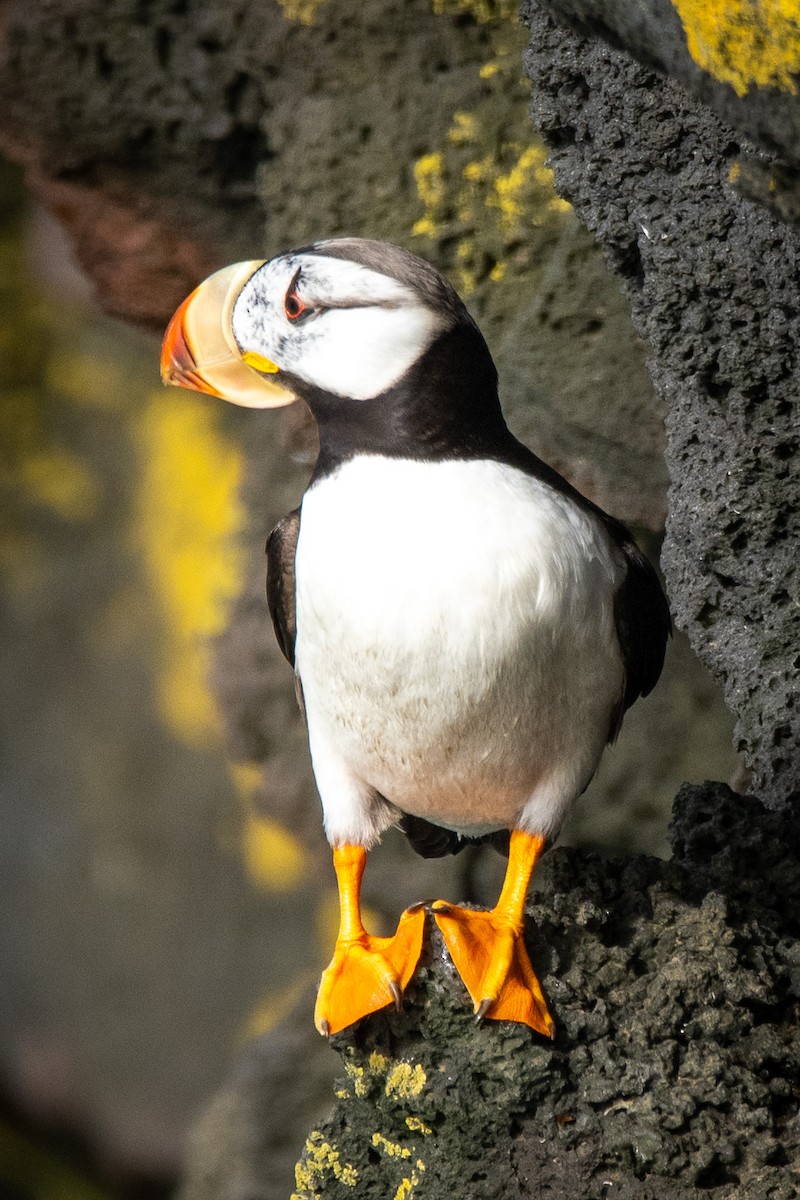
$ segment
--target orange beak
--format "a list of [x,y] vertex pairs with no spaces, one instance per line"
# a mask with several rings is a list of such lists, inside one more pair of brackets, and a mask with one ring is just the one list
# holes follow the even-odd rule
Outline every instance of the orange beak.
[[231,322],[233,306],[244,285],[263,264],[263,260],[235,264],[211,275],[181,304],[171,319],[163,340],[161,356],[161,377],[163,382],[221,398],[242,406],[258,408],[280,407],[295,401],[295,395],[276,380],[280,368],[268,359],[252,352],[242,353],[234,338]]

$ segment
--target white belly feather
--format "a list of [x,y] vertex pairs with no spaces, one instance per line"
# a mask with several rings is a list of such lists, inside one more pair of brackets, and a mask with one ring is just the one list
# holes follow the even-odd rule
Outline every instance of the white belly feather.
[[515,825],[546,834],[558,828],[566,806],[582,790],[597,765],[624,679],[613,622],[613,595],[623,568],[600,524],[538,480],[493,461],[418,462],[359,456],[313,487],[304,498],[296,560],[297,602],[296,666],[303,685],[312,757],[331,841],[373,841],[394,816],[375,798],[377,792],[395,807],[465,833]]

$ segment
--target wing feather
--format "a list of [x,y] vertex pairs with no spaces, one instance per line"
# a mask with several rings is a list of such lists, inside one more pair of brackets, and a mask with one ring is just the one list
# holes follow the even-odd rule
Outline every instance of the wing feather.
[[282,652],[291,665],[295,664],[296,618],[295,577],[295,558],[300,526],[300,509],[298,508],[283,517],[269,535],[266,548],[267,558],[267,574],[266,589],[268,606],[277,640]]
[[627,572],[614,598],[614,620],[625,672],[624,688],[618,705],[612,716],[608,740],[613,741],[619,732],[625,712],[640,697],[646,696],[654,687],[662,672],[667,642],[673,629],[666,597],[655,569],[621,523],[606,517],[606,527],[625,557]]

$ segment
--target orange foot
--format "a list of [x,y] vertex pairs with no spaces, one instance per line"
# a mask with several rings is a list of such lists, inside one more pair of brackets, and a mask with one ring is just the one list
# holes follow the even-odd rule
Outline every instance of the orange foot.
[[363,1017],[390,1004],[400,1011],[403,992],[414,972],[421,952],[425,918],[424,908],[402,913],[395,936],[386,938],[373,936],[363,931],[354,938],[337,938],[333,959],[322,975],[315,1008],[315,1025],[324,1036],[336,1033]]
[[439,901],[433,905],[434,916],[454,964],[472,998],[477,1019],[510,1020],[527,1024],[537,1032],[551,1038],[555,1037],[555,1024],[550,1014],[538,980],[534,972],[520,931],[513,927],[496,909],[490,912],[469,910]]
[[402,913],[395,936],[388,938],[372,936],[366,932],[361,921],[359,897],[361,877],[366,859],[366,851],[361,847],[346,845],[334,849],[334,863],[339,883],[341,918],[333,959],[322,975],[315,1010],[315,1027],[325,1036],[336,1033],[363,1017],[393,1003],[399,1011],[403,992],[415,971],[421,952],[425,920],[424,907],[417,906]]
[[514,830],[511,837],[508,868],[498,904],[491,912],[468,910],[438,900],[433,906],[434,915],[451,957],[472,998],[477,1019],[504,1019],[525,1023],[537,1032],[551,1038],[555,1037],[555,1025],[532,967],[523,941],[524,905],[531,873],[545,843],[543,838]]

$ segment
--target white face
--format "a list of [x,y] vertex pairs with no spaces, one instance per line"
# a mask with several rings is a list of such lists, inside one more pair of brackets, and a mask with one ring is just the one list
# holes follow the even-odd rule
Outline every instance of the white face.
[[259,268],[241,290],[232,308],[231,327],[241,353],[259,355],[311,385],[331,394],[365,400],[379,395],[395,384],[452,322],[452,314],[429,307],[418,292],[392,278],[348,260],[310,253],[291,253],[269,261]]

